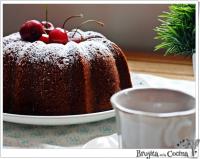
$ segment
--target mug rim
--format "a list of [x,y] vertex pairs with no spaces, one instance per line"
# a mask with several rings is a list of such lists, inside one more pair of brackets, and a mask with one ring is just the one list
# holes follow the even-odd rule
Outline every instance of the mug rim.
[[187,110],[171,112],[163,113],[156,113],[145,111],[139,110],[135,110],[127,108],[121,105],[116,102],[116,98],[120,95],[125,93],[137,90],[161,90],[170,91],[183,94],[192,98],[195,100],[195,97],[192,96],[182,91],[173,89],[161,88],[129,88],[122,90],[112,95],[110,99],[111,102],[113,107],[116,109],[117,109],[126,113],[138,115],[142,115],[152,117],[159,117],[163,118],[170,117],[180,116],[184,116],[192,114],[196,113],[195,112],[195,106],[192,108]]

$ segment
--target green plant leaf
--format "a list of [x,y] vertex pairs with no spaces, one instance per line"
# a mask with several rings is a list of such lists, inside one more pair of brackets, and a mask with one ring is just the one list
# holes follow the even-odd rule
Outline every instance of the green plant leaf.
[[156,31],[156,36],[153,38],[160,41],[160,44],[156,45],[154,50],[156,51],[160,49],[165,49],[165,55],[173,54],[174,55],[187,55],[185,56],[191,55],[196,52],[195,51],[195,36],[196,32],[195,25],[195,4],[173,4],[169,6],[169,10],[167,13],[166,11],[162,12],[162,14],[158,16],[158,20],[160,23],[160,25],[154,28],[155,33]]

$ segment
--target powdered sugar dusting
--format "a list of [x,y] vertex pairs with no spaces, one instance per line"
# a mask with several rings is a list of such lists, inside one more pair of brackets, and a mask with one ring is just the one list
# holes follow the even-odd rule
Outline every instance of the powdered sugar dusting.
[[[80,59],[80,57],[87,59],[89,61],[95,58],[96,57],[103,57],[101,58],[113,57],[112,53],[109,47],[111,42],[107,39],[101,34],[96,32],[90,31],[84,32],[80,30],[77,31],[81,34],[76,33],[75,36],[79,36],[81,35],[83,39],[83,41],[79,43],[73,42],[75,41],[70,41],[65,45],[56,43],[46,44],[41,41],[37,41],[32,43],[30,42],[22,41],[19,33],[17,32],[3,38],[3,51],[4,55],[9,54],[9,55],[14,57],[15,61],[20,65],[24,58],[25,58],[31,63],[47,63],[58,66],[58,68],[63,69],[63,68],[72,66],[72,64]],[[69,39],[72,38],[74,32],[70,32],[68,33]]]
[[70,41],[74,38],[77,39],[75,38],[80,38],[82,35],[83,41],[85,39],[98,37],[103,38],[107,38],[100,33],[92,31],[85,31],[85,32],[79,29],[77,31],[74,35],[74,31],[75,33],[76,29],[74,29],[70,32],[68,32],[68,36]]
[[21,38],[19,32],[11,34],[10,35],[3,38],[3,47],[6,46],[6,45],[12,43],[10,42],[15,42],[21,40]]
[[108,57],[112,57],[112,54],[107,46],[103,45],[103,43],[100,43],[96,41],[86,41],[84,42],[79,44],[81,51],[82,55],[87,59],[89,60],[93,60],[96,57],[100,57],[104,58]]

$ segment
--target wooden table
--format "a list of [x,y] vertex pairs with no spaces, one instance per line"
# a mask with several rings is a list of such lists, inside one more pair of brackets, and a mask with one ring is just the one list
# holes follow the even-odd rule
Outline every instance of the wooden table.
[[176,56],[163,56],[162,54],[158,53],[149,53],[129,52],[125,52],[128,61],[129,69],[134,72],[150,74],[156,75],[164,77],[177,79],[190,80],[194,80],[194,77],[192,63],[192,58],[190,57]]

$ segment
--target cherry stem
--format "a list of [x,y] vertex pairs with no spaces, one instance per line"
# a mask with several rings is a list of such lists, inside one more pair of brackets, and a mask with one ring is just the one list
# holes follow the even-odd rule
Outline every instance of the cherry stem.
[[45,15],[46,13],[46,22],[45,27],[48,28],[48,23],[47,25],[48,19],[48,5],[47,3],[45,8],[46,10]]
[[73,18],[74,18],[78,17],[83,18],[83,14],[78,14],[80,15],[73,15],[68,17],[64,22],[62,27],[64,30],[65,25],[68,21],[69,20]]
[[96,20],[87,20],[83,22],[76,28],[76,29],[73,35],[72,34],[72,38],[73,38],[75,34],[76,34],[78,29],[81,29],[79,28],[83,26],[81,25],[83,25],[90,22],[94,22],[98,24],[103,27],[104,25],[105,24],[101,22]]

